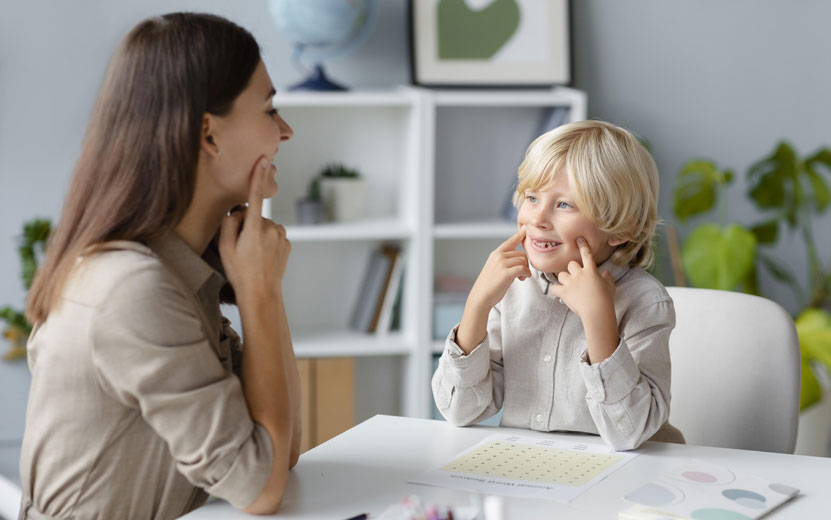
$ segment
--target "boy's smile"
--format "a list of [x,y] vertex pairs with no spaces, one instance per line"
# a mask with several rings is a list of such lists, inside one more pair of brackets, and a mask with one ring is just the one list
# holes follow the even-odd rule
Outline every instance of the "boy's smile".
[[585,238],[592,250],[595,262],[599,265],[610,257],[615,247],[623,242],[602,231],[577,208],[570,190],[568,176],[563,172],[558,172],[551,184],[533,191],[526,192],[517,216],[518,227],[526,227],[526,237],[522,244],[527,254],[529,262],[534,268],[544,272],[558,273],[566,270],[570,261],[581,262],[581,255],[576,241],[579,236]]

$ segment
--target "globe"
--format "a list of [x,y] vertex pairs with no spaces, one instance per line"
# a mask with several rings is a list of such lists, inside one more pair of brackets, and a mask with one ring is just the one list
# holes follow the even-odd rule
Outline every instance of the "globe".
[[344,86],[328,79],[323,71],[323,62],[351,51],[365,41],[374,26],[377,17],[378,5],[377,0],[268,0],[269,11],[276,26],[293,45],[293,61],[298,68],[309,73],[303,81],[290,87],[290,90],[347,90]]

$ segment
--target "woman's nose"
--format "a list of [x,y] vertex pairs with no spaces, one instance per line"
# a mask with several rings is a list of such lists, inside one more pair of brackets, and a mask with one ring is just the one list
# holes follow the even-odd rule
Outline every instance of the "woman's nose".
[[281,141],[286,141],[290,139],[294,134],[292,127],[280,116],[278,114],[278,123],[281,133],[281,138],[280,136]]

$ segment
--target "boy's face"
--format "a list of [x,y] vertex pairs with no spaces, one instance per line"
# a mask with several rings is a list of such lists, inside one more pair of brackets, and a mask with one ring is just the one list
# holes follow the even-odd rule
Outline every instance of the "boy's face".
[[580,252],[576,241],[578,237],[583,237],[589,244],[596,264],[600,264],[608,259],[616,246],[624,242],[602,231],[579,211],[570,193],[568,175],[559,171],[551,184],[535,191],[527,191],[518,212],[517,221],[519,229],[525,225],[526,237],[522,244],[533,267],[541,271],[557,273],[566,271],[568,263],[572,260],[582,264]]

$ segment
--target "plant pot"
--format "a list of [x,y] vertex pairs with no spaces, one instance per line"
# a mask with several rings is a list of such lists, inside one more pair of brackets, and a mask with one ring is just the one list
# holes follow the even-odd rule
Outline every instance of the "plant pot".
[[296,211],[297,223],[303,225],[318,224],[324,221],[324,206],[322,200],[303,198],[301,198],[296,200]]
[[349,221],[360,218],[363,214],[365,195],[365,180],[361,178],[324,178],[320,180],[321,195],[326,209],[327,220],[338,222]]

